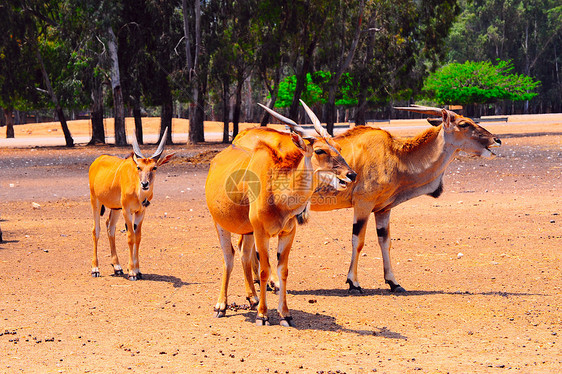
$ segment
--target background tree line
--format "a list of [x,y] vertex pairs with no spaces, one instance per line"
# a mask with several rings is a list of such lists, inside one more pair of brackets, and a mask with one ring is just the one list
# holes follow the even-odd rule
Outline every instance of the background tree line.
[[[68,147],[74,145],[64,117],[71,111],[88,111],[92,121],[92,144],[105,143],[104,117],[109,109],[115,119],[115,143],[126,145],[124,119],[127,114],[134,116],[136,136],[142,144],[142,112],[157,107],[161,118],[161,131],[172,124],[173,115],[190,118],[189,141],[193,143],[204,141],[203,120],[220,119],[225,123],[223,141],[229,141],[229,123],[235,137],[240,121],[267,123],[268,117],[256,108],[256,102],[265,102],[271,107],[275,106],[294,119],[302,115],[297,101],[302,98],[313,106],[332,132],[334,122],[352,120],[361,125],[369,118],[389,118],[393,105],[422,100],[439,104],[480,104],[481,113],[541,112],[562,111],[562,86],[559,70],[562,41],[562,7],[557,0],[251,0],[235,1],[213,0],[6,0],[0,7],[0,102],[8,137],[13,136],[13,112],[51,108],[61,122]],[[472,78],[462,97],[440,95],[439,88],[460,93],[459,84],[468,85],[466,73]],[[497,86],[498,75],[506,88],[500,93],[488,92]],[[467,96],[477,86],[480,95]]]

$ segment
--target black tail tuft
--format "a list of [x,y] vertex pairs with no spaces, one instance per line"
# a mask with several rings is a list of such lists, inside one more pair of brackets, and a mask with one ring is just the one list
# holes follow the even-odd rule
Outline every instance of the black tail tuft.
[[308,223],[310,215],[309,210],[310,212],[310,202],[308,202],[302,212],[296,215],[297,222],[300,226],[301,225]]
[[101,209],[100,215],[103,216],[105,212],[105,206],[103,205],[102,204]]

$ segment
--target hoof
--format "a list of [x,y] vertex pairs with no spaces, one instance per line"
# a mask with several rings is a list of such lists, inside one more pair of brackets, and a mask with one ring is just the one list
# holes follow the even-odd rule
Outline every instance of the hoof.
[[349,286],[348,293],[352,293],[355,291],[360,292],[358,293],[363,294],[363,289],[359,286],[355,286],[351,280],[349,279],[347,279],[346,283],[350,285]]
[[91,276],[95,278],[100,277],[100,272],[98,271],[92,271],[91,274]]
[[287,327],[292,327],[296,326],[294,325],[292,317],[288,316],[289,317],[282,318],[280,321],[280,326]]
[[122,269],[116,270],[114,268],[114,276],[123,276],[124,274],[123,270]]
[[255,322],[257,326],[270,326],[270,323],[268,317],[261,317],[257,316]]
[[259,303],[258,301],[255,301],[248,297],[247,300],[248,301],[250,310],[256,310]]
[[137,274],[137,278],[138,280],[142,280],[143,278],[143,277],[142,273],[138,272]]
[[405,293],[407,292],[404,288],[399,285],[395,286],[397,287],[391,288],[391,292],[396,293]]
[[279,286],[278,288],[277,286],[268,284],[267,287],[267,291],[273,292],[274,294],[278,295],[279,290]]
[[141,279],[139,276],[140,274],[135,275],[137,276],[133,275],[128,275],[128,280],[131,281],[135,281]]
[[405,293],[406,291],[405,289],[398,284],[392,283],[394,282],[386,281],[386,283],[390,286],[392,294],[393,293]]
[[215,318],[221,318],[226,316],[226,308],[224,309],[219,309],[216,308],[214,309],[215,313]]

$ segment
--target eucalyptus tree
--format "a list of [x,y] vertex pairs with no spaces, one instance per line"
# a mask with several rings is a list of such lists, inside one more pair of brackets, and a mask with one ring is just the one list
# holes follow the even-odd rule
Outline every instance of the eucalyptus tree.
[[[46,94],[50,99],[61,124],[67,146],[72,147],[74,142],[67,125],[65,116],[59,98],[59,85],[54,86],[53,81],[60,77],[62,71],[60,66],[64,61],[64,53],[48,53],[54,49],[65,50],[64,40],[56,39],[56,30],[59,26],[63,5],[61,1],[56,0],[46,1],[24,1],[10,0],[3,7],[2,12],[6,22],[3,26],[7,28],[5,35],[9,54],[5,58],[7,65],[17,61],[24,63],[15,70],[24,69],[20,72],[6,70],[3,74],[9,80],[15,80],[9,76],[13,74],[17,77],[24,78],[24,85]],[[32,101],[37,105],[37,97],[28,90],[22,91],[28,95],[21,96],[20,94],[10,95],[10,90],[21,86],[21,81],[12,87],[4,89],[3,97],[5,112],[9,113],[8,126],[11,121],[11,111],[19,96],[21,106],[22,101]],[[28,74],[37,69],[40,75]],[[50,55],[48,61],[44,57],[45,53]],[[27,61],[18,61],[24,55]],[[13,132],[8,132],[8,136],[13,136]],[[49,65],[59,65],[54,67]]]
[[289,56],[289,62],[296,76],[296,81],[295,94],[289,112],[289,118],[297,118],[300,104],[299,100],[306,84],[306,74],[312,72],[314,64],[314,57],[319,41],[323,38],[324,28],[328,17],[328,13],[335,9],[334,4],[340,2],[335,0],[296,0],[289,3],[288,11],[286,15],[290,26],[286,31],[287,45],[287,52]]
[[367,32],[363,33],[353,62],[350,69],[358,99],[355,122],[360,125],[365,123],[365,112],[369,106],[389,108],[389,102],[396,100],[408,100],[421,91],[424,77],[436,68],[445,55],[446,47],[444,41],[458,11],[456,0],[380,0],[365,3],[364,28]]
[[113,102],[114,124],[115,144],[121,146],[127,144],[125,126],[125,111],[121,80],[121,71],[119,57],[119,49],[116,32],[122,25],[121,17],[123,6],[123,1],[100,0],[65,0],[67,8],[65,13],[71,14],[67,18],[70,24],[66,26],[67,34],[75,39],[74,51],[85,65],[82,73],[91,78],[86,86],[91,93],[92,107],[92,137],[91,144],[104,141],[105,135],[101,128],[103,124],[103,85],[106,81],[110,83]]
[[[251,26],[253,34],[255,38],[255,66],[254,68],[268,93],[269,100],[268,107],[273,109],[277,100],[283,67],[288,58],[288,40],[286,36],[292,27],[291,19],[287,15],[289,12],[289,7],[286,1],[264,0],[259,2],[254,19]],[[266,127],[270,116],[268,112],[264,111],[260,125]]]
[[[560,69],[562,62],[562,6],[559,0],[482,0],[474,1],[460,0],[463,11],[454,25],[447,43],[450,48],[448,61],[462,63],[469,60],[480,61],[509,60],[513,62],[514,70],[521,74],[535,77],[543,83],[538,91],[539,95],[534,99],[537,109],[542,106],[543,110],[558,111],[562,110],[562,83]],[[522,109],[528,112],[530,102],[526,101]]]
[[[214,15],[211,23],[210,34],[206,48],[211,57],[210,75],[220,86],[219,90],[222,103],[222,114],[224,126],[223,137],[223,142],[229,142],[229,120],[232,116],[233,128],[233,138],[238,134],[242,99],[242,89],[245,81],[255,65],[255,46],[258,42],[257,31],[253,26],[258,7],[258,1],[248,0],[241,6],[230,1],[211,1],[208,13]],[[232,115],[230,111],[230,99],[234,96],[234,103]]]
[[319,59],[323,65],[325,65],[330,73],[329,81],[327,83],[328,95],[326,106],[326,116],[327,130],[331,135],[333,133],[336,111],[336,96],[338,88],[340,85],[340,79],[352,62],[362,33],[374,31],[374,30],[367,28],[363,25],[364,1],[342,1],[334,4],[333,11],[328,12],[328,24],[318,50]]
[[110,80],[110,63],[106,45],[100,37],[101,33],[93,16],[94,12],[94,3],[90,3],[79,0],[66,0],[64,11],[60,13],[62,17],[58,30],[58,37],[69,44],[71,52],[65,56],[69,61],[66,67],[68,86],[72,86],[75,97],[79,97],[82,107],[90,107],[91,129],[91,138],[88,145],[105,144],[104,109],[104,87]]
[[201,52],[202,42],[202,9],[200,0],[182,0],[182,6],[183,26],[185,45],[185,59],[186,79],[188,86],[188,98],[190,103],[189,110],[189,132],[188,143],[193,144],[204,141],[204,119],[205,97],[207,86],[207,75],[208,71],[207,67],[208,55],[203,56]]
[[[167,136],[167,145],[172,142],[172,131],[173,103],[174,97],[173,92],[175,88],[186,90],[185,82],[175,74],[183,66],[184,56],[179,46],[183,38],[183,18],[179,1],[153,0],[146,0],[144,4],[145,10],[138,13],[138,18],[130,20],[124,24],[130,25],[133,21],[138,24],[131,27],[133,33],[137,28],[142,35],[142,43],[144,47],[144,58],[139,59],[141,69],[132,75],[138,75],[142,85],[142,94],[148,105],[157,105],[161,107],[161,114],[160,137],[166,128],[170,129]],[[133,48],[134,55],[134,44],[126,48]]]
[[233,30],[235,8],[233,2],[226,0],[216,0],[209,2],[208,16],[211,17],[210,28],[210,33],[206,39],[206,50],[210,57],[210,68],[211,88],[217,92],[216,97],[220,97],[223,127],[223,143],[229,143],[229,126],[230,110],[231,86],[234,74],[235,48],[233,44],[235,41]]
[[13,110],[32,102],[38,102],[40,93],[35,89],[35,85],[41,78],[35,54],[28,41],[29,25],[33,20],[30,14],[22,11],[14,1],[0,5],[0,57],[0,105],[4,110],[6,129],[6,138],[14,138]]

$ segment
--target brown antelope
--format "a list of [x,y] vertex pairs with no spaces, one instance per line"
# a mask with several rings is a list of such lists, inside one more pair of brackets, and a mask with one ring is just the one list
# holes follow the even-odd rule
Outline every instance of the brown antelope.
[[[448,110],[438,108],[417,106],[397,109],[442,116],[442,122],[411,138],[395,137],[385,130],[362,126],[351,129],[332,139],[341,146],[341,154],[358,174],[356,181],[348,189],[341,191],[323,191],[322,195],[315,194],[311,201],[311,209],[317,211],[326,211],[353,207],[354,215],[352,234],[352,257],[347,279],[350,291],[355,290],[362,292],[358,279],[357,270],[359,255],[364,245],[367,224],[371,211],[375,217],[378,240],[382,253],[385,282],[390,286],[392,292],[405,292],[404,288],[397,282],[391,266],[390,253],[391,242],[390,238],[389,221],[391,209],[401,203],[418,196],[427,194],[436,198],[443,192],[442,178],[445,170],[459,150],[480,157],[492,158],[495,154],[488,148],[502,145],[501,141],[489,132],[469,119]],[[241,146],[249,146],[242,138],[234,141]]]
[[111,209],[106,224],[110,247],[113,267],[115,275],[124,275],[116,252],[115,241],[115,229],[119,216],[120,209],[124,218],[127,231],[127,240],[129,248],[128,276],[129,280],[143,279],[139,269],[139,249],[141,238],[142,226],[146,207],[148,207],[153,196],[153,191],[155,172],[158,167],[166,163],[173,157],[174,153],[161,158],[166,139],[168,129],[167,127],[155,153],[150,157],[144,157],[134,136],[132,142],[133,152],[125,159],[107,155],[103,155],[94,160],[89,169],[89,181],[91,202],[94,219],[93,237],[94,247],[91,273],[93,277],[100,277],[97,254],[100,231],[100,216],[104,214],[106,208]]
[[[221,289],[215,309],[217,318],[225,316],[227,305],[227,292],[234,259],[234,251],[231,241],[231,233],[244,235],[241,239],[242,260],[247,298],[253,309],[258,303],[256,325],[268,325],[266,297],[266,287],[260,287],[259,300],[254,287],[251,267],[252,249],[255,241],[261,267],[260,279],[263,286],[267,283],[270,271],[268,253],[270,237],[278,236],[278,273],[280,284],[278,309],[283,327],[293,325],[286,299],[286,283],[288,272],[288,258],[296,230],[296,215],[303,211],[315,188],[324,183],[329,183],[332,189],[343,190],[357,176],[339,153],[338,147],[316,119],[315,128],[320,137],[307,136],[304,130],[294,122],[265,107],[270,113],[290,126],[290,134],[266,128],[250,129],[244,134],[257,140],[250,149],[233,145],[219,153],[211,163],[205,187],[207,205],[214,221],[223,253],[224,264]],[[268,143],[259,141],[261,137],[269,139]],[[305,106],[311,117],[315,115]]]

